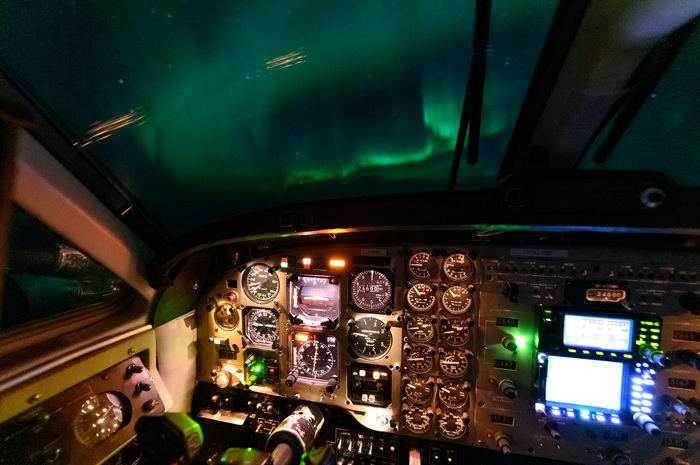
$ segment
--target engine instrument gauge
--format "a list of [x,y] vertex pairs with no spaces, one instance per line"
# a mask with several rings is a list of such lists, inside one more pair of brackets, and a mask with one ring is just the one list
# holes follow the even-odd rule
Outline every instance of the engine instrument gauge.
[[247,268],[243,274],[243,285],[246,296],[257,303],[267,303],[273,300],[278,294],[280,287],[280,281],[275,271],[267,265],[262,263],[256,263]]
[[415,253],[409,258],[408,269],[410,275],[418,279],[430,279],[436,275],[438,268],[437,263],[433,255],[425,251],[420,251]]
[[81,406],[73,422],[73,429],[76,436],[81,443],[89,447],[95,447],[118,431],[123,425],[129,422],[131,412],[129,405],[122,401],[120,397],[114,393],[104,392],[93,396],[87,399]]
[[445,290],[442,295],[442,304],[445,309],[454,314],[461,314],[466,312],[472,307],[472,299],[471,294],[465,286],[459,285],[454,285]]
[[390,304],[393,293],[391,281],[385,272],[374,270],[364,270],[355,275],[352,279],[350,287],[351,301],[362,310],[370,312],[375,312],[383,310],[386,306]]
[[351,347],[356,354],[364,358],[373,359],[381,358],[390,350],[392,343],[392,337],[390,328],[383,322],[377,318],[373,317],[365,317],[357,319],[349,330],[348,337]]
[[469,370],[469,361],[466,353],[462,350],[454,348],[449,348],[441,352],[439,358],[439,367],[443,374],[450,377],[460,377],[466,375]]
[[460,317],[447,317],[440,320],[440,334],[443,341],[449,345],[454,346],[460,346],[465,344],[470,340],[471,332],[467,320]]
[[460,282],[465,281],[473,274],[474,268],[473,262],[471,260],[465,253],[453,253],[446,258],[443,262],[442,268],[443,272],[447,278],[455,282]]
[[412,309],[418,311],[428,311],[433,307],[436,301],[436,292],[431,285],[423,283],[417,283],[410,288],[407,294],[407,302]]
[[449,439],[457,439],[462,437],[467,431],[467,419],[466,414],[461,414],[455,411],[448,410],[440,413],[437,417],[437,428],[442,435]]
[[451,379],[448,379],[438,386],[438,397],[441,403],[447,407],[453,409],[458,409],[467,405],[469,401],[469,397],[468,393],[471,389],[471,388],[468,382]]
[[432,421],[432,414],[428,408],[418,405],[410,405],[404,404],[402,407],[404,426],[410,431],[417,434],[421,434],[426,432],[430,429]]
[[425,404],[430,402],[433,398],[435,387],[434,383],[423,377],[406,377],[404,380],[404,391],[408,400],[417,404]]
[[231,330],[235,329],[238,325],[240,319],[238,311],[234,306],[228,303],[220,304],[216,309],[214,316],[217,325],[221,328],[227,330]]
[[407,368],[417,374],[423,374],[428,372],[433,368],[434,362],[433,351],[430,346],[423,344],[419,344],[408,348],[406,351],[405,357]]
[[295,366],[298,371],[299,376],[317,379],[328,379],[335,366],[335,357],[330,347],[324,343],[317,340],[310,340],[302,344],[296,349]]
[[415,342],[422,343],[427,342],[433,338],[435,331],[432,320],[431,318],[425,315],[416,315],[409,318],[411,319],[407,319],[406,329],[409,339]]
[[279,339],[279,316],[275,310],[262,308],[251,308],[245,312],[245,334],[253,343],[270,345]]

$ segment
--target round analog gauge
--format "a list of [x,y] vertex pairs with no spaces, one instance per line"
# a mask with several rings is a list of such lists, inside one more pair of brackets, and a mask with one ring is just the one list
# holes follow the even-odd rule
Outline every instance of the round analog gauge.
[[449,379],[444,381],[442,385],[439,386],[438,391],[438,397],[441,403],[449,408],[458,409],[463,407],[468,404],[469,400],[468,392],[471,389],[468,382],[459,381],[457,380]]
[[434,383],[423,377],[412,377],[405,380],[404,391],[407,398],[412,402],[419,404],[425,404],[429,402],[433,399],[434,391]]
[[441,319],[440,324],[440,334],[443,341],[449,345],[454,346],[460,346],[465,344],[470,340],[471,332],[468,323],[464,318],[458,317],[449,317]]
[[279,319],[278,315],[273,309],[253,308],[245,315],[246,333],[247,337],[254,343],[263,344],[271,344],[279,339]]
[[81,405],[73,422],[73,427],[75,434],[81,443],[89,447],[95,447],[113,434],[129,421],[130,413],[129,406],[120,399],[116,394],[105,392],[93,396],[88,399]]
[[466,375],[469,370],[469,361],[465,351],[454,348],[449,348],[440,354],[439,363],[440,370],[447,376],[454,377],[460,377]]
[[409,339],[415,342],[422,343],[427,342],[433,338],[435,332],[432,320],[431,318],[425,315],[416,315],[407,320],[406,329]]
[[387,275],[382,272],[375,270],[364,270],[352,278],[351,287],[351,296],[353,303],[363,310],[371,312],[379,311],[383,309],[390,303],[392,295],[392,288],[391,283]]
[[224,303],[217,307],[214,315],[216,323],[220,328],[227,330],[233,330],[238,326],[239,322],[239,314],[235,307],[228,303]]
[[392,337],[390,328],[383,322],[377,318],[371,317],[357,319],[350,329],[348,335],[350,345],[357,355],[367,358],[374,359],[382,357],[390,350],[392,343]]
[[410,431],[417,434],[422,434],[429,430],[432,422],[432,415],[428,409],[419,405],[405,405],[403,411],[403,418],[404,426]]
[[418,311],[428,311],[434,306],[436,299],[436,293],[432,286],[424,283],[417,283],[410,288],[407,294],[407,302],[412,309]]
[[461,414],[455,411],[448,410],[439,415],[437,419],[437,427],[442,435],[449,439],[457,439],[462,437],[467,431],[467,421],[466,414]]
[[418,374],[423,374],[428,372],[433,368],[434,362],[432,350],[428,345],[422,344],[418,344],[408,349],[406,353],[406,363],[408,368],[412,371]]
[[278,294],[280,287],[280,282],[276,272],[266,264],[256,263],[247,268],[243,274],[244,293],[252,300],[258,303],[266,303],[272,301]]
[[473,261],[463,253],[453,253],[444,260],[442,266],[443,272],[447,278],[453,281],[458,282],[466,281],[473,273],[474,269]]
[[303,344],[297,349],[296,358],[296,367],[300,376],[312,378],[322,378],[326,375],[333,369],[335,362],[335,358],[330,348],[324,343],[317,341],[310,341]]
[[454,285],[445,290],[442,295],[442,303],[445,309],[454,314],[461,314],[466,312],[472,307],[472,299],[471,294],[467,288],[461,285]]
[[420,251],[413,254],[410,259],[408,265],[408,270],[410,275],[418,279],[429,279],[436,275],[438,268],[437,262],[436,261],[432,254],[424,251]]

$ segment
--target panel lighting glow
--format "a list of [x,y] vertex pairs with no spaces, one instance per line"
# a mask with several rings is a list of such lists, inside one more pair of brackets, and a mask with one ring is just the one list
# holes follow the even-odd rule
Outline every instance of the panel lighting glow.
[[633,320],[580,315],[566,314],[564,321],[564,345],[591,349],[623,351],[627,352],[631,350],[632,340]]
[[568,406],[603,409],[611,411],[619,411],[621,407],[621,401],[624,364],[616,362],[571,358],[569,357],[549,356],[545,401],[549,404],[555,404],[564,407]]
[[330,262],[330,266],[332,267],[336,267],[340,268],[345,267],[345,261],[341,259],[331,259]]

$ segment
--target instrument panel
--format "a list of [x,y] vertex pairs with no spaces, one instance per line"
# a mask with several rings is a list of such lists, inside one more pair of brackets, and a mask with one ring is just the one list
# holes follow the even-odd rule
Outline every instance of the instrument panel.
[[[694,401],[699,371],[685,351],[698,352],[700,337],[683,336],[700,334],[699,309],[688,304],[699,291],[700,260],[695,254],[584,248],[545,248],[491,244],[420,244],[353,245],[290,250],[257,258],[227,273],[203,294],[200,306],[200,348],[199,380],[226,389],[242,389],[267,395],[311,401],[344,408],[365,428],[383,433],[577,463],[607,463],[612,450],[636,460],[649,457],[682,459],[700,453],[700,401]],[[679,402],[687,407],[682,416],[674,406]],[[680,383],[693,387],[686,392],[676,388]],[[659,327],[642,326],[659,320]]]

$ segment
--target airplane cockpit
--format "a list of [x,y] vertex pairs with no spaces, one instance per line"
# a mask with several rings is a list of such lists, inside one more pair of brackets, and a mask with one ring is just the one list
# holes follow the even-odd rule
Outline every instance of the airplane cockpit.
[[8,0],[0,3],[0,328],[0,465],[78,464],[405,465],[500,464],[692,465],[700,462],[700,5],[693,1],[571,1],[191,2],[31,2]]

